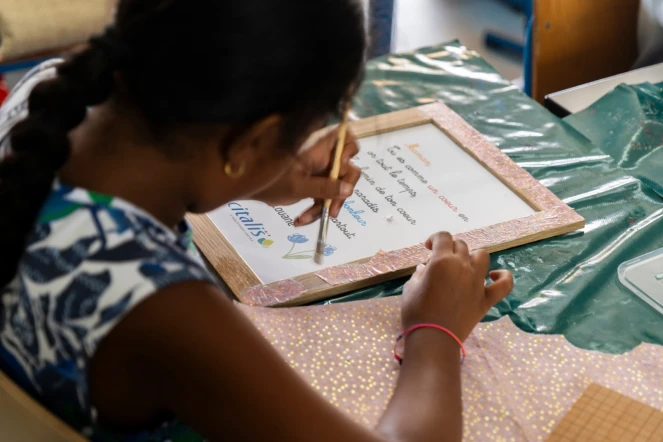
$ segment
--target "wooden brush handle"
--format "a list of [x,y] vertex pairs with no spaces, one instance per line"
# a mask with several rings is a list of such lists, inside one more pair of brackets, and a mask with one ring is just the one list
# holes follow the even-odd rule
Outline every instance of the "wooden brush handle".
[[[350,101],[347,102],[342,119],[342,120],[339,126],[338,133],[337,142],[335,147],[334,156],[330,173],[330,179],[337,180],[340,172],[342,156],[344,149],[347,132],[348,122],[348,116],[350,108]],[[324,207],[328,209],[330,208],[332,200],[328,199],[324,201]]]

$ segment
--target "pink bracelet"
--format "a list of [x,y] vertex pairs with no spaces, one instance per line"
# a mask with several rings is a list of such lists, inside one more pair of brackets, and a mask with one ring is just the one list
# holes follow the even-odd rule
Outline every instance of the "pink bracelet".
[[461,360],[461,365],[465,358],[466,354],[466,350],[462,342],[454,333],[447,329],[443,327],[436,324],[428,323],[423,323],[412,326],[406,330],[398,337],[394,346],[394,356],[397,361],[402,365],[403,358],[397,353],[396,347],[399,341],[412,332],[419,329],[426,328],[432,328],[437,329],[447,334],[451,337],[457,342],[460,347],[462,357]]

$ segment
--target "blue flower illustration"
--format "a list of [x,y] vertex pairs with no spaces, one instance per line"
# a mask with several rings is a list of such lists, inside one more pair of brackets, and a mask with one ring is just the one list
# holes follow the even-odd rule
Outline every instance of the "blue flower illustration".
[[292,246],[289,252],[285,254],[282,258],[285,259],[310,259],[314,256],[309,253],[315,252],[314,250],[294,252],[297,245],[306,243],[310,240],[306,236],[302,234],[297,233],[287,236],[288,241],[292,243]]
[[[282,258],[285,259],[311,259],[316,250],[294,251],[296,245],[308,242],[308,238],[306,236],[299,234],[295,234],[288,237],[288,240],[293,243],[291,248],[289,252],[285,254]],[[333,255],[337,248],[327,243],[323,249],[324,256],[329,256]]]
[[328,244],[326,244],[323,250],[324,257],[325,256],[329,256],[333,255],[337,248]]
[[288,241],[289,241],[295,244],[301,244],[305,243],[309,241],[307,237],[305,235],[299,234],[288,235]]

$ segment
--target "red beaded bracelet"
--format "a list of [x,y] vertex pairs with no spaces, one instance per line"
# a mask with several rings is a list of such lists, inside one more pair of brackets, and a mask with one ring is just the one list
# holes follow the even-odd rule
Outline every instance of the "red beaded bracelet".
[[422,323],[411,327],[406,330],[398,337],[394,346],[394,356],[397,361],[402,365],[403,358],[397,353],[396,347],[399,341],[412,332],[419,329],[426,328],[432,328],[437,329],[447,334],[451,337],[457,342],[460,347],[462,357],[461,360],[461,365],[465,358],[466,354],[466,350],[462,342],[454,333],[447,329],[443,327],[436,324],[428,323]]

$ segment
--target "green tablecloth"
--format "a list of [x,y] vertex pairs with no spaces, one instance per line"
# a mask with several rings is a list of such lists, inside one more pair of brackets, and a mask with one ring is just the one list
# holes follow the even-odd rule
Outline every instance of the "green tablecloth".
[[[616,271],[620,263],[663,246],[663,199],[654,189],[653,181],[663,182],[663,164],[659,175],[652,173],[654,165],[648,164],[642,172],[635,159],[626,163],[637,167],[626,167],[580,133],[588,123],[578,122],[574,127],[558,119],[503,78],[476,53],[454,42],[409,53],[385,56],[369,62],[365,84],[356,99],[353,109],[360,118],[442,100],[524,168],[587,219],[587,228],[577,232],[493,255],[493,267],[513,270],[516,282],[514,292],[489,313],[487,321],[507,314],[524,332],[562,334],[575,346],[614,353],[627,351],[644,341],[663,345],[663,317],[620,285]],[[404,280],[400,280],[356,292],[329,302],[339,302],[400,294]],[[603,136],[602,141],[615,139],[605,133],[613,123],[606,121],[594,129]]]
[[663,195],[663,90],[660,85],[645,83],[637,85],[620,85],[584,111],[565,118],[566,122],[581,132],[595,144],[614,159],[617,166],[646,183],[661,195]]

